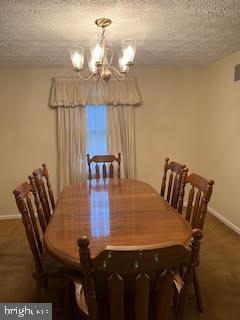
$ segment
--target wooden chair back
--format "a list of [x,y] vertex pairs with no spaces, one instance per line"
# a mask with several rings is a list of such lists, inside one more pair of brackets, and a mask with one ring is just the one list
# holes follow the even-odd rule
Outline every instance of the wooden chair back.
[[[162,180],[161,191],[161,196],[165,198],[170,205],[177,209],[178,209],[180,213],[182,211],[184,196],[184,192],[186,181],[187,174],[188,170],[185,165],[182,165],[176,162],[170,162],[169,164],[169,158],[166,158],[164,168],[164,172]],[[167,173],[170,171],[170,174]]]
[[214,182],[213,180],[208,180],[194,173],[187,177],[186,182],[188,184],[190,184],[191,188],[189,192],[186,213],[186,218],[191,224],[193,228],[198,228],[203,229],[205,218],[207,211],[208,203],[210,200],[212,193]]
[[[36,271],[39,275],[43,270],[43,267],[41,259],[41,256],[43,252],[43,247],[36,219],[34,213],[34,207],[32,203],[32,194],[31,186],[28,182],[24,182],[17,187],[13,192],[16,202],[19,211],[22,216],[22,220],[25,230],[26,234],[34,259]],[[43,212],[39,210],[38,215],[40,212],[39,219],[44,217]],[[41,208],[40,203],[38,199],[39,204],[39,208]]]
[[[88,178],[90,179],[94,178],[99,179],[100,177],[100,169],[99,164],[102,163],[102,177],[105,178],[113,178],[114,176],[114,167],[112,163],[117,162],[118,165],[117,172],[118,179],[120,176],[121,154],[119,152],[117,157],[113,155],[96,155],[91,158],[90,157],[88,153],[87,156],[87,160],[89,172],[88,173]],[[92,172],[91,165],[93,163],[95,163],[95,177]],[[108,171],[106,164],[108,163],[109,164]]]
[[[201,230],[194,230],[190,248],[186,248],[180,245],[174,244],[163,247],[152,246],[138,247],[122,247],[108,246],[95,258],[91,259],[89,247],[89,241],[85,236],[78,240],[80,259],[83,275],[83,287],[90,320],[106,319],[113,320],[123,320],[127,319],[136,320],[165,320],[169,319],[170,307],[173,298],[174,282],[174,278],[176,267],[185,263],[188,267],[183,279],[184,283],[183,289],[180,294],[175,310],[175,319],[178,320],[182,319],[183,313],[183,308],[186,296],[186,292],[192,276],[193,268],[197,263],[198,259],[200,243],[202,236]],[[106,314],[101,314],[102,310],[97,294],[97,278],[98,274],[104,280],[107,287],[107,308],[105,308]],[[129,310],[126,306],[127,302],[127,282],[130,278],[132,282],[129,288],[134,290],[130,308]]]
[[[34,170],[33,174],[37,188],[41,203],[44,211],[45,217],[47,224],[49,223],[51,216],[51,210],[54,210],[55,206],[55,202],[51,185],[48,171],[47,166],[44,162],[41,168]],[[46,189],[46,185],[47,187],[47,192]]]
[[39,196],[36,184],[33,176],[31,175],[29,175],[29,182],[31,187],[31,191],[34,197],[35,206],[37,210],[39,221],[41,228],[43,233],[45,233],[47,225],[47,223],[44,212],[42,206]]

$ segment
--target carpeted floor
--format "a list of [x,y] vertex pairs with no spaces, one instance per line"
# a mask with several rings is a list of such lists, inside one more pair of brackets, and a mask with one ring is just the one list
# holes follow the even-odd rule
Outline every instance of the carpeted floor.
[[[188,320],[192,319],[223,320],[240,320],[240,237],[212,216],[208,215],[205,226],[203,243],[201,250],[201,261],[199,269],[199,274],[205,310],[204,314],[199,314],[196,308],[193,291],[186,306],[186,310],[184,319]],[[20,220],[0,221],[0,302],[32,302],[34,297],[35,283],[31,276],[32,268],[32,258],[25,235],[22,224]],[[59,305],[63,298],[63,292],[61,284],[51,283],[49,292],[44,294],[43,302],[55,301],[55,305]],[[55,314],[54,319],[62,320],[62,312]],[[58,285],[58,290],[55,289]]]

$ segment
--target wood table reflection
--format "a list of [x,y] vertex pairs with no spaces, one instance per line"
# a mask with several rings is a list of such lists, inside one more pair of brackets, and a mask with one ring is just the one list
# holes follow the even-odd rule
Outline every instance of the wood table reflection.
[[149,185],[140,181],[124,179],[99,179],[101,180],[81,181],[80,183],[68,186],[63,189],[44,237],[45,246],[48,252],[69,267],[79,268],[79,258],[77,242],[78,238],[82,236],[87,236],[90,240],[90,247],[93,257],[108,245],[116,245],[127,246],[163,244],[171,242],[179,243],[185,245],[189,242],[191,235],[191,226]]

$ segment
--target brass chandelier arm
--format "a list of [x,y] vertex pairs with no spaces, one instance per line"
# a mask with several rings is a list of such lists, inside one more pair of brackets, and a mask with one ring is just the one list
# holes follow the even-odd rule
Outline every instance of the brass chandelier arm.
[[121,72],[117,70],[114,66],[109,66],[109,69],[113,71],[115,75],[118,79],[118,80],[122,80],[125,79],[129,72],[129,70],[125,72]]
[[86,81],[92,78],[95,74],[94,72],[93,74],[93,72],[89,74],[90,75],[86,77],[82,76],[81,75],[79,70],[75,71],[77,72],[79,78]]
[[[77,73],[79,78],[85,81],[89,80],[90,79],[95,76],[99,79],[100,78],[104,78],[101,73],[101,67],[99,67],[97,73],[93,73],[93,72],[89,74],[90,75],[85,77],[80,74],[81,71],[80,70],[76,70]],[[116,69],[115,67],[110,65],[111,66],[107,66],[108,69],[114,73],[115,77],[119,80],[123,80],[125,79],[129,72],[129,70],[125,72],[121,72]]]

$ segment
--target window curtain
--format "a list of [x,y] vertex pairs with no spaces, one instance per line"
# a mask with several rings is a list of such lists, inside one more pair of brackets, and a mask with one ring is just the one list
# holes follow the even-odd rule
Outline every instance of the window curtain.
[[131,77],[121,81],[114,79],[112,79],[107,82],[103,80],[98,81],[94,80],[83,81],[78,78],[68,77],[62,78],[54,78],[50,98],[50,106],[54,108],[61,106],[66,107],[74,107],[92,105],[123,106],[128,105],[135,106],[140,104],[140,98],[136,84],[135,78]]
[[135,132],[135,109],[131,106],[109,106],[107,109],[107,127],[108,149],[109,153],[116,155],[119,151],[122,157],[121,166],[121,173],[122,177],[135,179],[136,175],[136,159]]
[[58,188],[60,193],[64,186],[74,183],[78,181],[82,178],[86,178],[86,170],[85,166],[86,158],[85,115],[85,108],[83,107],[66,108],[62,107],[57,107],[57,114],[58,156]]
[[53,81],[50,96],[50,107],[57,109],[58,159],[58,180],[59,192],[64,186],[78,181],[82,178],[86,178],[86,127],[85,106],[90,105],[107,105],[108,145],[109,153],[117,154],[120,151],[122,155],[123,175],[127,178],[135,178],[135,143],[134,120],[134,107],[140,104],[140,96],[136,84],[135,78],[131,77],[121,81],[113,79],[107,82],[102,80],[96,81],[95,80],[83,81],[76,77],[53,78]]

